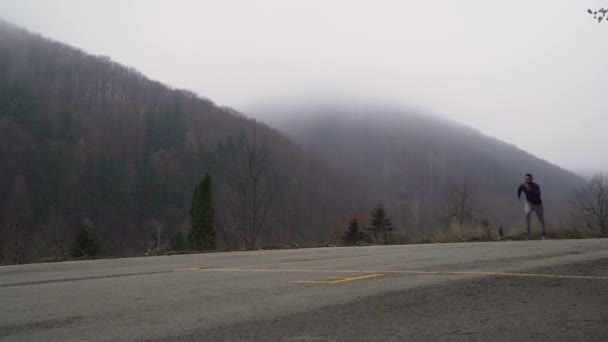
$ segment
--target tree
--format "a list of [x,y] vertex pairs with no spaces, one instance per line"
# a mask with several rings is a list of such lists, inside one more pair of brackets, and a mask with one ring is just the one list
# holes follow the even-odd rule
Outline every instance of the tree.
[[605,19],[608,12],[608,8],[601,8],[596,10],[588,9],[588,12],[589,14],[594,16],[594,20],[595,19],[600,23]]
[[26,262],[27,256],[30,246],[31,239],[28,232],[31,232],[32,224],[32,209],[30,192],[28,188],[28,183],[26,179],[23,175],[18,175],[15,179],[9,196],[10,209],[13,214],[9,221],[12,227],[13,238],[12,242],[13,248],[13,256],[14,260],[20,263]]
[[163,148],[168,148],[178,144],[182,141],[186,130],[185,118],[179,102],[176,100],[171,104],[165,104],[149,111],[146,117],[146,124],[144,141],[146,156]]
[[14,243],[13,247],[14,251],[14,261],[21,263],[25,263],[27,260],[27,244],[25,225],[25,219],[22,217],[17,217],[13,225],[14,237]]
[[66,223],[54,204],[48,210],[46,225],[45,223],[43,226],[43,233],[46,246],[45,255],[53,258],[57,260],[61,259],[65,256],[63,235],[64,237]]
[[275,192],[274,180],[269,171],[270,146],[267,139],[267,135],[260,141],[258,141],[258,125],[256,121],[253,122],[252,133],[251,137],[247,135],[244,120],[241,127],[241,142],[244,148],[237,163],[242,170],[242,174],[238,179],[234,179],[231,185],[231,190],[227,195],[230,205],[230,210],[236,233],[247,248],[254,248],[259,235],[266,227],[268,223],[268,216],[274,200]]
[[598,174],[592,178],[588,184],[582,189],[576,193],[572,204],[576,211],[583,216],[589,226],[594,226],[600,230],[603,235],[608,235],[608,178],[603,174]]
[[138,168],[136,182],[136,197],[139,214],[141,217],[158,219],[161,214],[166,195],[166,187],[158,172],[150,160],[147,160]]
[[101,227],[115,227],[121,224],[129,209],[130,199],[127,186],[126,185],[128,180],[125,174],[125,167],[120,159],[112,157],[102,157],[100,158],[91,158],[87,161],[85,169],[83,189],[83,194],[88,208],[87,217],[95,221]]
[[207,172],[202,180],[196,187],[193,195],[191,213],[191,230],[188,238],[190,246],[193,250],[208,250],[216,248],[214,220],[214,213],[211,178]]
[[461,184],[457,186],[453,186],[448,191],[445,202],[445,218],[448,224],[454,221],[462,228],[468,220],[474,220],[474,214],[476,210],[473,205],[475,197],[475,193],[472,188],[467,179],[465,178]]
[[349,225],[345,234],[342,238],[345,243],[356,245],[360,244],[362,242],[369,240],[369,237],[364,232],[360,231],[359,223],[356,217],[353,217],[349,224]]
[[99,256],[102,252],[102,246],[97,236],[96,230],[94,225],[92,221],[86,218],[77,234],[71,249],[70,253],[72,257],[83,257],[92,256],[90,257]]
[[153,231],[149,242],[148,253],[157,255],[161,253],[161,224],[155,221]]
[[288,236],[289,242],[291,246],[296,247],[298,246],[297,239],[297,229],[295,221],[295,214],[293,210],[289,210],[288,213],[288,225],[287,223],[288,231]]
[[382,202],[379,202],[376,208],[371,211],[370,216],[371,231],[372,231],[376,240],[382,239],[383,244],[388,245],[392,240],[392,234],[394,229],[391,218],[389,218]]

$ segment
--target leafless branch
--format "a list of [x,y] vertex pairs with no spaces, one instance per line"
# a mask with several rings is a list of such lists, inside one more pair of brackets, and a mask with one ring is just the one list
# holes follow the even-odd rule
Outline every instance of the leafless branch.
[[604,235],[608,235],[608,179],[604,174],[600,174],[593,177],[586,187],[578,191],[572,203],[577,212],[587,219],[589,225],[594,225],[600,229]]
[[589,9],[587,10],[588,14],[593,15],[594,19],[598,21],[598,23],[601,23],[606,17],[608,13],[608,8],[600,8],[596,10]]
[[241,118],[241,134],[246,139],[243,153],[238,161],[239,167],[242,171],[242,179],[234,179],[231,185],[231,190],[227,194],[230,206],[230,210],[236,233],[247,248],[253,248],[263,230],[267,227],[269,214],[274,198],[274,180],[269,170],[270,151],[267,132],[261,140],[258,135],[258,124],[254,120],[250,135],[248,134],[246,118]]

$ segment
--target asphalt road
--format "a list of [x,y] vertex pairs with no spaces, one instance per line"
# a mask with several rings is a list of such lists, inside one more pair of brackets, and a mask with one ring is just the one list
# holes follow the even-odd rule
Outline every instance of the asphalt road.
[[608,239],[598,240],[562,240],[308,249],[219,253],[8,266],[0,267],[0,340],[13,341],[428,341],[608,341]]

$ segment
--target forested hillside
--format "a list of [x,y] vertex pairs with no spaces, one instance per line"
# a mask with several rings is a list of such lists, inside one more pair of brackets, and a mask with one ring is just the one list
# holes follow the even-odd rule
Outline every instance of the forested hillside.
[[[579,176],[534,156],[520,149],[457,123],[415,111],[374,104],[358,104],[354,99],[352,103],[295,105],[289,104],[263,105],[254,110],[257,115],[265,118],[297,142],[322,156],[335,167],[353,174],[372,191],[367,196],[385,202],[388,211],[402,231],[426,231],[438,227],[438,221],[455,215],[466,216],[470,225],[484,221],[495,227],[521,227],[523,202],[517,202],[516,191],[525,173],[532,172],[542,187],[548,222],[559,225],[567,218],[570,200],[575,190],[584,184]],[[465,210],[456,208],[466,194]]]
[[[353,216],[358,218],[363,233],[376,221],[380,231],[392,233],[390,242],[411,241],[412,236],[444,229],[456,220],[461,224],[520,229],[523,202],[517,202],[516,190],[526,172],[534,173],[543,190],[548,222],[559,225],[568,217],[573,191],[583,185],[582,178],[514,147],[459,124],[411,111],[379,105],[358,105],[356,101],[323,105],[311,101],[305,105],[274,105],[251,111],[258,117],[267,119],[285,134],[186,90],[172,89],[106,57],[97,57],[0,21],[0,261],[25,261],[40,258],[63,258],[77,239],[87,241],[89,232],[96,232],[104,255],[125,255],[149,251],[189,249],[186,239],[190,230],[194,189],[207,172],[211,176],[204,189],[211,189],[218,249],[234,249],[340,240]],[[371,208],[387,209],[382,219],[369,217]]]
[[[278,132],[185,90],[171,89],[107,58],[91,56],[82,51],[27,32],[10,24],[0,23],[0,257],[7,260],[60,255],[68,250],[79,228],[86,219],[91,221],[103,242],[104,254],[118,255],[146,249],[152,234],[160,224],[162,241],[168,243],[187,234],[190,224],[189,214],[194,188],[206,171],[212,178],[219,244],[223,248],[251,247],[246,232],[253,209],[249,205],[253,197],[268,193],[269,199],[264,220],[250,228],[261,231],[254,245],[286,243],[296,240],[322,240],[325,236],[327,227],[366,207],[362,188],[354,185],[351,177],[337,172],[320,159],[304,151]],[[261,179],[254,195],[248,162],[253,148],[255,163],[262,163]]]

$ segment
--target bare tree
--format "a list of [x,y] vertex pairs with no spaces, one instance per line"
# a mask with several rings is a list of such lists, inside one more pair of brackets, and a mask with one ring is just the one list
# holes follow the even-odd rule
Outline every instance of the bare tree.
[[444,209],[445,213],[444,218],[448,223],[455,221],[462,228],[466,222],[471,220],[475,220],[475,215],[476,210],[474,206],[475,193],[467,178],[459,185],[450,187],[447,194],[444,205]]
[[[237,250],[239,247],[239,238],[237,234],[235,229],[230,229],[230,225],[224,215],[219,215],[217,220],[216,226],[223,242],[227,250]],[[232,214],[233,209],[230,207],[230,211]]]
[[42,227],[42,231],[45,247],[44,256],[59,260],[65,256],[64,243],[62,237],[65,233],[64,232],[66,224],[60,214],[55,205],[52,205],[48,210],[48,218],[46,223]]
[[600,8],[596,10],[588,9],[587,11],[589,14],[594,16],[594,20],[595,19],[600,23],[605,19],[608,12],[608,8]]
[[5,250],[4,243],[4,225],[3,225],[1,226],[0,227],[0,264],[5,261],[4,260],[5,256],[4,255],[4,248]]
[[588,184],[584,188],[577,192],[572,204],[578,213],[582,215],[587,222],[588,226],[594,226],[600,229],[603,235],[608,235],[608,178],[603,174],[598,174],[592,178]]
[[12,225],[12,227],[14,234],[13,252],[14,254],[13,260],[18,263],[25,263],[27,260],[27,256],[26,254],[28,250],[25,221],[27,221],[22,217],[17,217]]
[[244,146],[237,161],[241,170],[238,179],[233,180],[227,197],[230,203],[230,210],[236,233],[246,248],[254,248],[261,232],[267,227],[269,214],[275,195],[274,180],[269,171],[269,165],[270,147],[267,133],[260,139],[258,135],[258,123],[253,121],[251,133],[247,132],[245,119],[243,118],[241,130]]
[[161,228],[162,226],[160,222],[156,221],[154,221],[152,234],[149,243],[148,252],[149,254],[158,255],[161,253]]
[[297,233],[294,210],[288,210],[288,240],[290,244],[293,248],[298,246],[297,239]]

